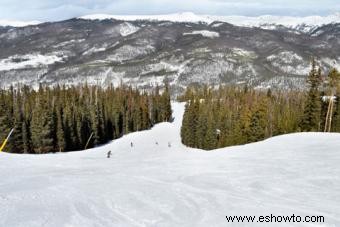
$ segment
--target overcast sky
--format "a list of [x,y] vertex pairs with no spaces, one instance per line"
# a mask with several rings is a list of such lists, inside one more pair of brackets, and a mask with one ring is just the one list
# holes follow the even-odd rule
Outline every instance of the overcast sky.
[[0,0],[0,19],[25,20],[56,21],[89,14],[100,13],[105,13],[119,15],[150,14],[160,14],[180,12],[193,12],[199,14],[228,15],[239,15],[254,16],[266,14],[279,15],[305,16],[308,15],[327,15],[340,11],[340,0]]

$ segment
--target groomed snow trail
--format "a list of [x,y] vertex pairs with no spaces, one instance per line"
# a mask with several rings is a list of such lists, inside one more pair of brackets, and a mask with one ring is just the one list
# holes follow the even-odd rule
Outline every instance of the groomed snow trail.
[[[321,215],[325,217],[325,223],[281,223],[282,226],[340,226],[340,134],[309,133],[281,136],[257,143],[208,152],[187,148],[180,143],[180,128],[185,104],[173,103],[175,122],[158,124],[151,130],[133,133],[104,146],[81,152],[41,155],[37,156],[0,153],[0,227],[38,227],[47,226],[51,227],[154,226],[191,226],[281,226],[278,224],[250,223],[228,223],[224,216],[228,215],[298,215],[302,216]],[[112,150],[112,158],[106,159],[106,153]]]

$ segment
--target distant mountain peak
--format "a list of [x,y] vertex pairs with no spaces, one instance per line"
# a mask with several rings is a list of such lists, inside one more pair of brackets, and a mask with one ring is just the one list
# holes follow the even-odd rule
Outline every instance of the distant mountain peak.
[[[264,89],[270,87],[274,89],[298,89],[305,88],[305,79],[310,70],[310,57],[314,55],[325,74],[332,67],[340,69],[340,24],[328,23],[338,21],[338,14],[322,17],[318,16],[305,18],[273,16],[247,17],[235,16],[204,16],[188,13],[146,16],[128,16],[94,15],[82,17],[86,20],[76,18],[69,20],[42,24],[24,28],[0,28],[0,81],[2,87],[8,87],[19,82],[36,88],[41,83],[52,86],[57,84],[76,85],[85,81],[89,84],[113,85],[117,86],[123,82],[137,88],[148,89],[166,81],[174,90],[174,94],[179,94],[188,86],[198,84],[209,84],[215,86],[222,84],[243,85]],[[225,23],[224,21],[238,25],[243,22],[244,26],[233,26]],[[282,25],[274,23],[286,23]],[[180,21],[185,23],[171,22]]]
[[42,23],[39,21],[22,21],[12,20],[0,19],[0,26],[6,27],[4,26],[19,27],[23,27],[31,25],[36,25]]
[[200,15],[198,15],[192,12],[182,12],[180,13],[169,14],[157,15],[119,15],[99,14],[95,14],[79,17],[79,19],[92,20],[98,20],[113,19],[127,21],[145,20],[156,21],[160,21],[181,22],[185,22],[196,23],[200,22],[207,23],[209,24],[213,22],[213,20],[206,16]]
[[225,22],[239,26],[254,27],[261,27],[265,25],[273,24],[278,25],[282,25],[287,27],[294,28],[300,25],[315,26],[319,26],[327,24],[336,23],[340,23],[340,12],[331,15],[325,16],[308,16],[304,17],[284,16],[264,15],[255,17],[241,16],[228,16],[206,15],[199,15],[192,12],[183,12],[181,13],[168,14],[160,15],[119,15],[99,14],[87,15],[79,18],[81,19],[92,20],[97,20],[112,19],[128,21],[144,20],[159,21],[182,22],[186,22],[197,23],[201,22],[209,24],[215,21]]

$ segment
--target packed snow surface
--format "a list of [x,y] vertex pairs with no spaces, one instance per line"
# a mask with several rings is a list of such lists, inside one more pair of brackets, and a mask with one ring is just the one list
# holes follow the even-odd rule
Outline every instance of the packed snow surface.
[[[81,152],[41,155],[37,156],[0,153],[0,226],[21,227],[47,226],[52,227],[91,226],[170,226],[203,226],[340,226],[340,134],[308,133],[287,135],[248,145],[227,148],[208,152],[185,147],[180,141],[180,128],[185,104],[173,103],[174,123],[162,123],[147,131],[132,133],[107,145]],[[283,223],[279,224],[247,223],[227,223],[225,215],[272,215],[323,215],[326,223]],[[113,156],[109,159],[105,156],[110,149]]]

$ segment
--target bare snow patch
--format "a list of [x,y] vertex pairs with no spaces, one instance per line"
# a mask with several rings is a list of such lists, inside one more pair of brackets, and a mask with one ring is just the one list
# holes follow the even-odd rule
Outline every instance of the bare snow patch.
[[232,53],[235,57],[235,55],[238,56],[242,56],[246,57],[255,58],[257,57],[256,53],[253,51],[249,51],[244,49],[238,48],[234,48],[232,49]]
[[272,55],[266,58],[269,60],[275,60],[277,58],[281,58],[284,64],[290,64],[298,62],[303,60],[303,58],[297,54],[293,52],[289,51],[284,51],[282,52],[281,52],[277,55]]
[[140,28],[136,26],[135,26],[132,24],[127,22],[123,22],[125,23],[120,24],[120,26],[119,30],[121,35],[125,37],[137,32]]
[[125,45],[117,49],[113,55],[109,56],[107,60],[116,61],[121,61],[134,59],[134,58],[148,54],[154,51],[155,49],[154,47],[150,45],[140,46]]
[[93,47],[83,53],[83,55],[90,55],[94,53],[101,52],[105,51],[107,49],[104,47],[99,47],[101,48]]
[[71,40],[62,42],[54,46],[54,48],[58,48],[67,46],[73,44],[80,43],[85,41],[85,39],[73,39]]
[[304,75],[308,74],[310,70],[310,66],[308,62],[304,61],[302,57],[295,53],[291,51],[283,51],[276,55],[271,55],[267,57],[267,60],[275,67],[286,73],[293,74]]
[[211,26],[216,28],[217,27],[218,27],[222,26],[224,23],[216,23]]
[[40,66],[44,66],[53,64],[57,62],[63,62],[63,61],[66,57],[59,53],[53,53],[45,55],[43,55],[39,53],[31,53],[33,54],[20,55],[16,55],[3,59],[0,60],[0,71],[7,71],[15,69],[21,69],[29,67],[30,68],[37,68]]
[[335,68],[339,70],[340,70],[340,57],[337,59],[323,58],[321,61],[325,63],[331,67]]
[[195,31],[188,33],[183,33],[183,35],[202,35],[204,37],[211,38],[215,38],[220,37],[219,33],[217,32],[205,30],[201,30],[199,31]]

